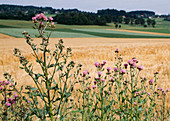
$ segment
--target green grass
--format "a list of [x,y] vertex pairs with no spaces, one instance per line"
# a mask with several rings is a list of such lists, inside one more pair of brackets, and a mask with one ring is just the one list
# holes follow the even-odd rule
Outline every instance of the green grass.
[[[110,23],[106,26],[88,25],[68,25],[56,24],[56,30],[55,28],[53,35],[52,33],[52,37],[63,37],[61,38],[68,37],[99,37],[118,38],[170,38],[170,36],[156,35],[144,34],[140,33],[124,32],[119,31],[105,30],[108,29],[112,29],[114,28],[114,24],[112,23]],[[31,27],[33,26],[32,21],[13,20],[0,20],[0,33],[1,33],[16,37],[23,37],[21,33],[22,33],[23,30],[28,31],[31,35],[35,35],[36,33],[36,31]],[[149,27],[145,28],[143,26],[129,25],[122,24],[122,28],[121,29],[133,30],[142,31],[154,32],[163,33],[170,33],[170,22],[168,21],[164,21],[161,19],[156,19],[157,23],[156,28]]]

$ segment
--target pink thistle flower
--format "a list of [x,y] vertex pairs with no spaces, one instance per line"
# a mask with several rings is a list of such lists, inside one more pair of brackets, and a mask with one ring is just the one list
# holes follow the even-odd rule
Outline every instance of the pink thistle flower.
[[169,88],[167,88],[166,92],[169,92]]
[[88,71],[86,69],[83,73],[83,77],[85,77],[88,73]]
[[53,21],[53,18],[51,17],[48,18],[50,19],[48,20]]
[[12,104],[7,102],[4,104],[8,107],[12,106],[10,105]]
[[136,66],[136,62],[133,62],[132,65],[133,68],[137,67]]
[[3,90],[3,87],[0,87],[0,90]]
[[38,15],[37,13],[36,18],[36,19],[40,19],[41,18],[39,13]]
[[26,101],[29,103],[30,103],[30,101]]
[[8,98],[7,101],[10,102],[13,100],[10,98]]
[[46,21],[49,19],[46,17],[43,18],[45,22]]
[[157,89],[158,90],[160,90],[159,86]]
[[18,92],[14,92],[14,95],[18,94],[16,93]]
[[95,86],[97,83],[97,81],[94,81]]
[[18,96],[19,95],[14,95],[14,98],[17,98]]
[[148,93],[149,97],[151,95],[149,91]]
[[102,72],[99,71],[98,74],[99,78],[102,74]]
[[133,61],[132,60],[128,60],[127,62],[129,65],[133,64]]
[[125,69],[127,69],[128,64],[126,62],[124,65]]
[[107,62],[105,59],[103,62],[104,66]]
[[6,84],[7,85],[11,82],[9,81],[7,81]]
[[121,69],[121,74],[125,74],[126,72],[126,70],[125,69]]
[[118,53],[119,51],[118,47],[115,51],[115,53]]
[[107,68],[108,73],[111,69],[111,67],[107,67]]
[[95,89],[97,87],[94,85],[92,85],[92,88]]
[[112,82],[114,82],[114,78],[112,76],[110,80]]
[[138,60],[135,58],[133,58],[133,62],[138,63]]
[[104,79],[101,79],[102,84],[104,81]]
[[97,67],[99,66],[99,63],[97,62],[96,61],[94,65]]
[[98,80],[101,78],[97,77],[94,79]]
[[44,18],[45,17],[43,13],[40,13],[39,17],[40,15],[40,18]]
[[118,68],[116,67],[114,67],[114,71],[117,72],[118,72]]
[[52,22],[52,25],[54,25],[54,22]]
[[140,71],[143,70],[143,66],[141,65],[140,65],[136,68]]
[[164,90],[162,90],[162,92],[165,96],[166,95],[166,91]]
[[136,106],[137,106],[137,103],[136,102],[132,103]]
[[17,104],[16,103],[15,99],[12,99],[11,103],[13,104]]
[[149,82],[150,85],[153,85],[153,81],[152,78]]
[[36,21],[36,17],[32,17],[33,22],[35,19]]

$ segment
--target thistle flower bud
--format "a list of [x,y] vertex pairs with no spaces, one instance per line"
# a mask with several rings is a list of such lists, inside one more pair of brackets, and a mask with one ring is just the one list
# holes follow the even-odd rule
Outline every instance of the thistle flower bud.
[[153,81],[152,78],[149,82],[150,85],[153,85]]

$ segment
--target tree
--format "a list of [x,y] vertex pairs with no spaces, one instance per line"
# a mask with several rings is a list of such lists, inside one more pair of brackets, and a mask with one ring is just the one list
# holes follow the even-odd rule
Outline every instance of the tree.
[[129,24],[130,20],[130,18],[125,18],[124,20],[125,24]]
[[154,21],[153,19],[151,23],[153,28],[155,27],[156,23],[155,19]]
[[152,22],[152,20],[151,19],[147,19],[147,24],[150,26]]

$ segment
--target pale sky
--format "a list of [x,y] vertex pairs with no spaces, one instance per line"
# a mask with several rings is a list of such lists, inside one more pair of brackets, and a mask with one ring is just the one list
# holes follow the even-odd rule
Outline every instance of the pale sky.
[[155,12],[158,14],[166,14],[170,13],[170,0],[0,0],[0,4],[6,4],[25,5],[29,5],[47,7],[52,7],[58,9],[63,8],[67,9],[72,8],[76,8],[83,11],[97,12],[97,10],[101,9],[112,8],[110,9],[114,8],[120,10],[132,11],[133,10],[150,10]]

